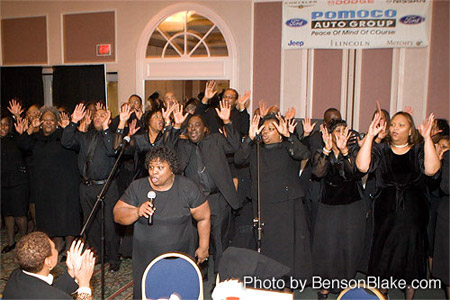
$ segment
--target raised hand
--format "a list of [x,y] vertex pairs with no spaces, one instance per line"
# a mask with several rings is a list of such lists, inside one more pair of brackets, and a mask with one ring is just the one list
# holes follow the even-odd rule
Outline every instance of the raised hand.
[[239,95],[238,99],[237,100],[237,105],[239,110],[242,111],[246,108],[248,101],[250,97],[251,93],[250,91],[247,91],[243,94],[245,95]]
[[344,127],[346,128],[339,133],[335,132],[336,144],[337,148],[343,153],[348,153],[347,143],[351,135],[351,132],[350,132],[348,127]]
[[431,133],[433,125],[434,120],[435,118],[433,113],[431,113],[428,118],[423,121],[423,122],[418,128],[419,133],[421,134],[424,139],[431,138]]
[[378,138],[382,140],[383,139],[388,135],[388,131],[386,130],[387,126],[387,122],[385,120],[381,120],[380,123],[381,127],[381,131],[378,133],[377,138]]
[[24,111],[20,104],[16,99],[12,99],[9,103],[9,105],[8,109],[16,118],[20,117],[20,116]]
[[374,137],[378,135],[385,127],[381,119],[381,114],[380,114],[377,112],[369,127],[367,134],[367,136]]
[[249,138],[253,141],[256,136],[256,135],[260,133],[264,127],[264,125],[261,125],[261,127],[259,127],[259,123],[261,118],[260,115],[254,115],[250,122],[249,131]]
[[75,273],[75,278],[78,282],[80,287],[89,287],[90,280],[92,277],[95,265],[95,260],[94,253],[89,249],[86,249],[81,257],[81,263],[80,267]]
[[66,260],[66,264],[68,269],[68,273],[73,277],[74,277],[76,273],[81,267],[82,260],[82,256],[81,254],[83,250],[84,244],[85,243],[81,240],[74,240],[71,245],[70,249],[67,252]]
[[296,113],[296,109],[294,107],[290,107],[285,114],[285,119],[288,120],[292,119],[294,118]]
[[101,102],[100,101],[96,103],[96,110],[106,110],[106,109],[105,105]]
[[122,105],[120,110],[119,117],[121,122],[127,122],[130,117],[132,113],[131,106],[129,104],[126,104]]
[[179,104],[174,106],[173,113],[174,118],[175,126],[181,126],[186,119],[188,117],[189,113],[183,114],[183,105],[181,104]]
[[217,92],[215,89],[216,87],[216,82],[214,81],[208,81],[206,84],[204,95],[204,98],[209,99],[213,98],[214,96]]
[[142,109],[135,109],[134,111],[136,115],[136,117],[140,120],[142,117],[143,113]]
[[273,124],[276,128],[280,135],[282,135],[289,138],[290,134],[286,120],[282,117],[280,113],[278,113],[277,112],[276,117],[280,123],[278,124],[275,122],[273,122]]
[[292,134],[294,133],[296,128],[298,124],[294,118],[290,119],[289,119],[287,123],[289,132]]
[[218,116],[222,121],[223,119],[224,124],[226,124],[230,123],[231,106],[229,102],[221,100],[219,104],[220,108],[220,110],[217,108],[215,108],[216,111]]
[[137,119],[133,119],[131,123],[129,125],[129,131],[128,135],[131,136],[132,136],[137,132],[139,131],[140,127],[138,127],[136,128],[137,123]]
[[17,120],[14,124],[16,130],[19,135],[23,134],[28,128],[28,120],[24,118],[20,120]]
[[171,115],[175,108],[174,104],[173,106],[170,107],[166,109],[163,106],[162,110],[162,114],[163,118],[166,123],[170,123],[171,119],[170,120],[170,115]]
[[411,106],[405,106],[404,108],[404,112],[405,112],[411,115],[412,116],[413,116],[414,110]]
[[331,151],[332,147],[332,136],[328,131],[328,130],[324,125],[321,132],[322,134],[322,139],[325,145],[325,149],[328,151]]
[[78,103],[80,104],[77,104],[71,116],[72,122],[77,123],[85,117],[86,113],[85,105],[82,103]]
[[304,136],[309,136],[313,130],[317,122],[313,122],[315,123],[311,124],[311,118],[305,117],[302,121],[303,130],[304,132]]
[[69,126],[70,120],[68,114],[64,112],[60,112],[60,119],[62,119],[58,122],[58,126],[62,128],[65,128],[68,124]]
[[29,126],[28,130],[32,132],[37,129],[42,125],[43,121],[40,120],[40,116],[35,118],[34,118],[31,123],[31,126]]
[[267,115],[268,111],[268,107],[266,105],[264,100],[260,100],[259,103],[260,116],[263,117]]
[[108,109],[106,109],[106,117],[103,123],[102,124],[103,130],[105,130],[109,128],[109,125],[111,117],[111,111]]

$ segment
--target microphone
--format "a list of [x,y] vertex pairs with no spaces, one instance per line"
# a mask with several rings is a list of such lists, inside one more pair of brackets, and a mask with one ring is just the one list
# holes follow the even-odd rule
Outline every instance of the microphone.
[[122,140],[121,145],[120,143],[119,149],[123,148],[124,146],[128,144],[131,140],[132,139],[128,136],[125,136]]
[[[156,197],[156,193],[153,191],[149,191],[147,195],[148,200],[153,208],[154,205],[154,201]],[[153,223],[153,214],[151,214],[148,219],[148,225],[152,225]]]

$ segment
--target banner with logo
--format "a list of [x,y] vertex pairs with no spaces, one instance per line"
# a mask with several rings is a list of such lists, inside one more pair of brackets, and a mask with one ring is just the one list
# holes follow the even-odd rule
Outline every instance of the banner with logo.
[[425,47],[429,45],[429,37],[431,0],[283,0],[283,24],[282,37],[283,49],[297,49],[308,48],[333,49],[394,48],[400,47],[404,48]]

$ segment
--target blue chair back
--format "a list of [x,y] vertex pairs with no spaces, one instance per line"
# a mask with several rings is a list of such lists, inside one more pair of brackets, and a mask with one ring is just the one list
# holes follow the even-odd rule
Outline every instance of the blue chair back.
[[349,289],[349,290],[342,294],[341,293],[340,299],[343,300],[376,300],[380,299],[377,295],[368,293],[364,288],[359,287],[357,288]]
[[169,298],[171,294],[175,293],[179,295],[181,299],[197,299],[202,298],[203,293],[202,288],[202,283],[201,274],[198,268],[193,261],[183,255],[175,253],[170,254],[176,254],[180,257],[172,257],[167,254],[165,254],[155,259],[150,263],[145,272],[142,282],[143,296],[148,299]]

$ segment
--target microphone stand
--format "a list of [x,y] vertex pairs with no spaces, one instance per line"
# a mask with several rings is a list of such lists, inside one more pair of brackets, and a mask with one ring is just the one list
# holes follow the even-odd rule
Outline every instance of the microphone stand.
[[257,250],[260,254],[261,252],[261,248],[262,238],[263,228],[264,224],[262,223],[261,212],[261,202],[260,181],[260,145],[261,141],[260,138],[256,137],[255,139],[257,144],[257,217],[253,220],[254,224],[255,229],[256,227],[257,233]]
[[120,146],[120,151],[106,181],[103,185],[102,189],[98,195],[97,194],[97,199],[80,233],[81,238],[85,233],[87,228],[94,216],[97,211],[98,206],[101,205],[101,261],[101,299],[105,299],[105,263],[104,259],[105,249],[105,207],[104,200],[106,193],[110,186],[113,178],[118,167],[121,158],[124,152],[125,147],[128,140],[124,139]]

